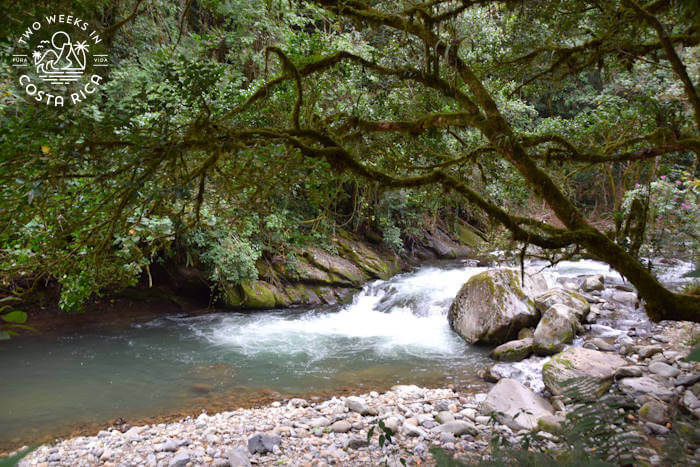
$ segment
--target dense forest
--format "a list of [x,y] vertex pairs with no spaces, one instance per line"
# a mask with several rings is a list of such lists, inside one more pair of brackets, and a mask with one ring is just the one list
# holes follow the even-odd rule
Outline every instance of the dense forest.
[[[262,2],[209,1],[165,2],[80,2],[16,3],[5,11],[3,26],[8,47],[3,58],[2,137],[2,286],[6,293],[20,293],[51,280],[59,284],[61,309],[78,310],[93,296],[139,280],[155,261],[201,262],[215,288],[221,282],[241,283],[257,277],[255,262],[278,255],[290,260],[299,245],[325,245],[340,228],[380,238],[388,248],[403,252],[428,224],[441,221],[454,231],[458,217],[517,249],[542,248],[553,258],[584,253],[609,263],[637,287],[651,317],[698,319],[698,299],[669,293],[649,274],[645,262],[667,253],[697,259],[698,205],[697,161],[700,102],[698,95],[698,9],[694,2],[539,2],[535,5],[519,2]],[[75,105],[54,106],[29,97],[13,73],[10,56],[28,21],[62,9],[102,29],[102,45],[113,63],[97,93]]]
[[653,322],[668,320],[700,322],[700,291],[697,280],[674,285],[662,281],[657,266],[687,263],[696,278],[700,259],[700,8],[696,0],[423,0],[177,0],[61,0],[8,2],[0,17],[0,340],[12,341],[36,334],[47,314],[86,315],[112,301],[160,297],[180,304],[181,295],[207,309],[243,310],[344,303],[370,279],[384,279],[436,258],[471,258],[485,268],[504,255],[512,260],[525,291],[525,263],[539,261],[548,266],[585,259],[606,263],[625,280],[618,290],[634,290],[638,307]]

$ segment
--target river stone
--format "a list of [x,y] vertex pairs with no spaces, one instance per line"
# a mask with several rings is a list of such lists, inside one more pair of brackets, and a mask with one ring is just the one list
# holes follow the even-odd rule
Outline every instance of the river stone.
[[353,450],[365,447],[367,447],[369,443],[366,437],[351,436],[344,445],[348,449],[353,449]]
[[251,467],[251,463],[249,459],[248,453],[245,449],[241,447],[236,447],[238,448],[231,449],[227,452],[227,456],[230,467]]
[[654,362],[648,365],[649,371],[660,376],[668,378],[675,377],[680,374],[680,370],[672,366],[662,362]]
[[369,407],[363,398],[355,396],[351,396],[346,399],[346,405],[349,410],[355,412],[359,413],[360,415],[364,415],[368,414],[370,410]]
[[613,293],[611,298],[615,301],[631,308],[636,308],[638,301],[637,295],[633,292],[617,291]]
[[496,360],[503,361],[520,361],[528,357],[532,353],[533,341],[532,337],[523,339],[515,340],[504,343],[492,350],[490,357]]
[[[494,269],[483,272],[472,277],[463,285],[450,308],[448,315],[450,326],[454,330],[470,344],[501,344],[517,336],[518,331],[524,327],[532,326],[537,322],[539,315],[532,300],[525,294],[520,286],[520,277],[516,271],[505,269]],[[531,280],[526,276],[526,284]]]
[[627,378],[623,379],[618,382],[618,386],[622,392],[633,398],[648,394],[652,395],[664,401],[671,401],[674,397],[674,392],[660,383],[660,382],[650,377],[646,377]]
[[514,430],[519,430],[523,429],[530,430],[536,427],[538,419],[544,416],[552,415],[552,407],[546,400],[539,396],[517,381],[512,379],[502,379],[490,390],[486,398],[478,408],[483,415],[492,415],[499,421]]
[[562,351],[566,344],[572,343],[577,329],[577,319],[570,307],[563,304],[559,303],[553,305],[545,311],[534,333],[533,344],[533,350],[535,354],[541,356],[552,355]]
[[351,430],[351,425],[348,421],[344,420],[341,420],[337,421],[331,425],[331,430],[335,433],[346,433]]
[[620,379],[630,377],[638,377],[642,376],[642,369],[637,366],[625,366],[618,368],[615,372],[615,379]]
[[441,424],[445,424],[445,423],[454,421],[454,415],[449,411],[440,411],[435,418],[436,421]]
[[274,446],[279,446],[281,440],[280,436],[263,433],[256,433],[248,439],[248,449],[251,454],[259,453],[264,454],[273,451]]
[[414,424],[410,423],[404,423],[402,427],[402,432],[403,430],[404,435],[411,437],[421,437],[426,438],[427,434],[423,429],[418,427]]
[[700,373],[694,373],[696,374],[683,375],[678,377],[676,381],[676,386],[691,386],[700,381]]
[[184,467],[190,462],[191,458],[191,453],[188,451],[181,451],[176,454],[169,462],[169,467]]
[[399,429],[399,420],[395,417],[390,417],[385,419],[384,418],[384,423],[385,427],[391,430],[392,434],[394,434],[398,433]]
[[654,400],[650,400],[643,405],[639,410],[639,417],[643,420],[663,425],[668,421],[668,406],[662,402]]
[[604,276],[599,274],[597,275],[589,276],[585,278],[581,286],[581,289],[586,292],[599,291],[603,290],[605,288],[604,281]]
[[478,434],[478,430],[474,424],[470,422],[461,420],[454,420],[442,424],[434,428],[434,431],[439,432],[446,432],[451,433],[455,436],[460,436],[464,434],[469,434],[475,436]]
[[642,358],[649,358],[656,354],[663,352],[662,346],[654,345],[649,345],[645,346],[641,346],[636,349],[638,354]]
[[616,355],[578,347],[572,347],[552,357],[552,359],[543,366],[542,375],[544,384],[551,393],[557,395],[563,394],[565,387],[564,383],[570,380],[576,379],[575,388],[578,393],[575,397],[585,400],[595,400],[604,393],[610,387],[614,373],[617,369],[626,365],[626,360]]
[[594,338],[590,340],[591,343],[596,346],[596,348],[602,351],[614,351],[615,349],[613,345],[608,343],[608,342],[601,338]]
[[587,300],[579,293],[557,287],[546,292],[546,293],[539,295],[534,298],[535,306],[540,313],[543,313],[555,304],[562,304],[566,305],[571,309],[578,320],[582,320],[590,310],[590,306]]
[[522,339],[532,338],[534,334],[534,328],[530,327],[526,328],[522,328],[518,333],[518,340],[524,340]]

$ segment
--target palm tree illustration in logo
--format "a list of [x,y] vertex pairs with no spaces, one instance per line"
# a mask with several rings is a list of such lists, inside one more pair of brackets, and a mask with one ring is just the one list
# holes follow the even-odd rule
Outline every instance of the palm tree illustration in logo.
[[58,31],[52,37],[51,42],[45,40],[40,43],[32,55],[37,73],[41,76],[43,80],[59,84],[78,80],[85,70],[86,64],[86,54],[89,50],[89,46],[86,41],[73,43],[69,35],[63,31]]

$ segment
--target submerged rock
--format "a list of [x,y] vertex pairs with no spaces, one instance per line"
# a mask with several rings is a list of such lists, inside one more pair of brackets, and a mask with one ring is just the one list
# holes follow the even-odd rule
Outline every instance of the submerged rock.
[[553,410],[551,405],[544,399],[533,392],[517,381],[512,379],[502,379],[491,389],[486,398],[481,404],[479,410],[483,415],[491,415],[499,421],[514,430],[519,430],[523,429],[530,430],[536,427],[539,419],[545,416],[551,416]]
[[617,369],[626,365],[626,360],[616,355],[578,347],[572,347],[552,357],[552,359],[543,366],[542,375],[545,386],[555,395],[561,395],[566,390],[574,393],[575,398],[586,400],[594,400],[605,392],[611,386],[614,373]]
[[[521,288],[519,275],[516,271],[505,269],[494,269],[475,275],[462,287],[449,310],[448,317],[451,327],[470,344],[500,344],[515,337],[520,329],[534,325],[540,317],[532,301]],[[526,282],[530,280],[526,277]]]

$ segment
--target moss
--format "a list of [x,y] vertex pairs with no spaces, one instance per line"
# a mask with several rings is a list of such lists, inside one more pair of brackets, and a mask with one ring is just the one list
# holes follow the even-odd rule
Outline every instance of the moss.
[[242,293],[239,287],[233,285],[227,284],[223,287],[221,299],[225,307],[230,308],[238,309],[242,306],[244,301]]
[[269,308],[273,308],[276,302],[272,287],[263,281],[255,281],[253,282],[241,284],[241,288],[244,296],[244,303],[246,307],[258,309]]

